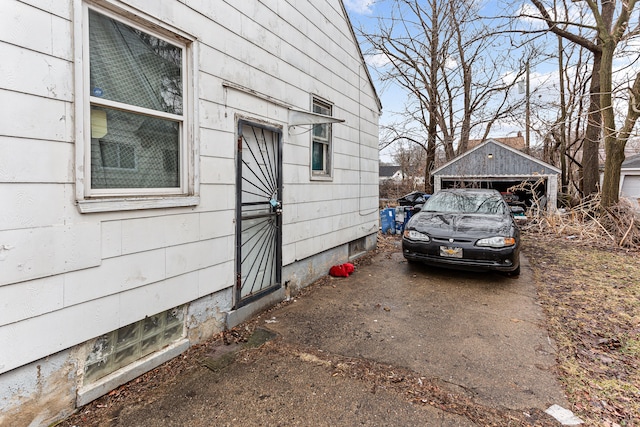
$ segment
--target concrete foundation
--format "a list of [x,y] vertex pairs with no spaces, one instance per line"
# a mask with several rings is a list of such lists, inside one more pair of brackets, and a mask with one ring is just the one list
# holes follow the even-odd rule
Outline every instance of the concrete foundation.
[[347,262],[376,247],[376,233],[354,241],[283,267],[283,285],[280,289],[236,310],[232,310],[233,302],[233,288],[227,288],[189,303],[187,307],[185,326],[185,338],[159,351],[122,368],[99,380],[89,384],[83,384],[84,361],[93,347],[92,340],[0,375],[0,426],[46,426],[69,415],[78,407],[84,405],[184,352],[191,345],[201,342],[226,329],[230,329],[266,309],[296,294],[302,289],[327,274],[331,266]]
[[73,351],[67,350],[10,371],[0,376],[0,425],[14,427],[36,427],[48,425],[54,421],[71,414],[75,410],[76,390],[76,364]]

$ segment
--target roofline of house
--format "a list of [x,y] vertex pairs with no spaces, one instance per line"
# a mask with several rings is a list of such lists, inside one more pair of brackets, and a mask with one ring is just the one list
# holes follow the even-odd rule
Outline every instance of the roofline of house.
[[637,161],[635,160],[640,160],[640,154],[635,154],[628,157],[627,156],[624,162],[623,162],[621,166],[621,170],[628,170],[628,171],[640,169],[640,165],[634,166],[629,166],[625,167],[625,163],[631,163]]
[[451,160],[440,167],[431,172],[431,175],[435,175],[439,171],[453,163],[469,155],[475,151],[486,145],[490,142],[492,142],[503,148],[504,148],[516,154],[524,157],[544,167],[551,169],[557,173],[561,173],[560,169],[539,160],[529,155],[511,147],[496,140],[492,138],[486,140],[482,143],[468,151],[457,157]]
[[530,179],[532,177],[543,177],[556,176],[556,173],[550,174],[535,173],[531,174],[516,174],[518,175],[510,174],[504,174],[482,175],[466,175],[462,177],[459,175],[439,175],[438,177],[442,179],[448,179],[452,178],[459,179],[463,178],[465,180],[483,179],[484,180],[498,178],[508,178],[518,180]]

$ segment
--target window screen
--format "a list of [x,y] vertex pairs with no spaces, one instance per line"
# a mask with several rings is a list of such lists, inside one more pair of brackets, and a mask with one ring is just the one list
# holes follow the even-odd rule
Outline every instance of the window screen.
[[181,185],[179,155],[182,149],[183,103],[183,48],[89,9],[89,44],[90,68],[89,89],[91,105],[91,189],[174,188]]

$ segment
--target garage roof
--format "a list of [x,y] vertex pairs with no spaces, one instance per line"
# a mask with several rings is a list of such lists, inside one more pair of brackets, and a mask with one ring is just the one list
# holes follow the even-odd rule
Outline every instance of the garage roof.
[[640,154],[636,154],[638,155],[631,156],[626,159],[622,164],[622,169],[640,169]]
[[518,176],[553,175],[560,174],[560,170],[554,167],[495,140],[490,139],[433,171],[432,175],[444,176],[477,177]]

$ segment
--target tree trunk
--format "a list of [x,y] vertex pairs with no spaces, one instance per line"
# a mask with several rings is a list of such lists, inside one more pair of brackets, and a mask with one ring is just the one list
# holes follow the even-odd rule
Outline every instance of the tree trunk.
[[625,141],[621,141],[613,137],[605,139],[606,160],[605,165],[603,182],[601,203],[603,207],[608,207],[617,203],[619,198],[619,191],[621,166],[625,159]]
[[[625,159],[625,147],[640,115],[640,72],[635,77],[634,85],[630,88],[630,93],[627,115],[623,126],[619,133],[614,133],[610,131],[615,124],[613,112],[611,108],[603,114],[605,118],[605,140],[606,158],[605,169],[602,192],[602,205],[606,207],[610,206],[618,202],[619,198],[619,191],[621,167]],[[611,100],[610,96],[609,98],[603,98],[605,102]],[[610,83],[610,80],[604,79],[603,82]]]
[[590,89],[590,102],[587,127],[585,133],[585,138],[583,146],[582,171],[582,191],[585,196],[597,193],[599,180],[599,150],[602,120],[600,108],[601,108],[600,91],[600,71],[602,59],[602,52],[593,52],[594,57]]
[[560,136],[560,154],[561,176],[561,191],[563,194],[567,192],[568,182],[566,158],[566,153],[567,149],[566,142],[567,137],[566,132],[566,127],[567,111],[565,95],[564,78],[565,80],[564,59],[563,38],[558,35],[558,39],[559,77],[560,105],[561,114],[560,121],[560,128],[559,132]]
[[437,135],[437,113],[438,103],[435,89],[438,85],[439,39],[438,4],[434,2],[433,7],[434,12],[431,17],[431,27],[433,31],[429,47],[429,58],[430,62],[429,77],[430,96],[429,97],[429,116],[426,161],[425,186],[425,192],[430,194],[433,193],[433,185],[430,173],[435,162]]
[[436,152],[436,126],[437,126],[435,117],[430,118],[426,155],[425,174],[425,178],[424,191],[429,194],[433,194],[433,183],[431,175],[431,171],[434,169]]
[[445,153],[445,158],[447,162],[454,159],[456,156],[455,151],[453,147],[453,137],[450,135],[445,135],[443,142],[443,145]]

